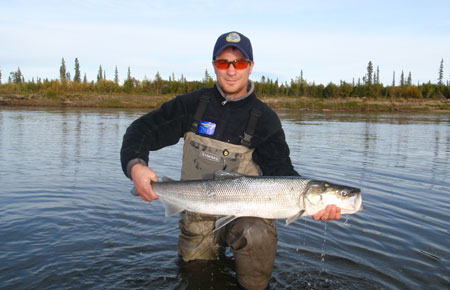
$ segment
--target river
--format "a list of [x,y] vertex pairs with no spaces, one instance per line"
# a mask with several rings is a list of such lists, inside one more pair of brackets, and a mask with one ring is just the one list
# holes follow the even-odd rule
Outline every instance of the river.
[[[189,270],[177,258],[178,217],[165,218],[161,202],[147,203],[129,194],[132,185],[120,169],[119,153],[123,135],[129,123],[146,111],[140,110],[60,108],[23,108],[1,107],[0,115],[0,289],[237,289],[231,252],[225,260],[204,263]],[[365,210],[354,215],[344,216],[341,220],[324,223],[303,217],[287,227],[281,219],[278,223],[279,241],[270,289],[450,289],[450,114],[322,113],[291,111],[279,111],[295,168],[303,176],[361,188]],[[177,145],[150,153],[151,164],[160,177],[179,178],[182,141]]]

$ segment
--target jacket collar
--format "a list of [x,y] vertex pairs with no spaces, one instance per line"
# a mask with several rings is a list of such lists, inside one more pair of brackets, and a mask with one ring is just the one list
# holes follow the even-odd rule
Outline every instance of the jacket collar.
[[224,99],[224,100],[222,103],[223,105],[227,103],[228,102],[237,102],[247,98],[249,96],[254,93],[254,83],[250,80],[248,80],[247,93],[243,95],[236,98],[232,98],[226,95],[223,91],[219,84],[216,81],[216,86],[219,92]]

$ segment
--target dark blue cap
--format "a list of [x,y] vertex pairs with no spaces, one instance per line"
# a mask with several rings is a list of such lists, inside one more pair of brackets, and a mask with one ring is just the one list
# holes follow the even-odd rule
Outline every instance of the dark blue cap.
[[247,37],[240,33],[234,31],[232,32],[224,33],[218,38],[214,47],[213,56],[213,61],[221,51],[226,48],[232,46],[237,48],[243,53],[245,57],[253,61],[253,57],[252,46],[250,41]]

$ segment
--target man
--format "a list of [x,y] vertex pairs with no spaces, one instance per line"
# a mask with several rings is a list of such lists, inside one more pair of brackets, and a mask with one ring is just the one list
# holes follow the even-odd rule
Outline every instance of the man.
[[[277,114],[254,95],[254,83],[248,79],[254,67],[252,47],[249,38],[237,32],[230,32],[222,35],[217,39],[213,52],[213,66],[218,81],[213,88],[203,89],[179,96],[164,104],[160,108],[141,117],[132,123],[124,136],[121,154],[122,167],[126,175],[133,180],[137,192],[142,199],[151,202],[159,197],[152,189],[151,182],[158,182],[157,175],[148,165],[150,151],[177,143],[180,138],[184,138],[184,144],[181,176],[182,180],[211,178],[218,169],[250,175],[287,176],[298,175],[291,163],[283,129]],[[238,218],[220,230],[213,232],[216,217],[184,211],[180,215],[180,231],[178,253],[184,261],[219,259],[223,255],[226,246],[230,246],[235,257],[237,277],[240,286],[250,289],[262,289],[266,287],[270,279],[277,246],[277,231],[273,220],[249,217]],[[335,206],[330,206],[314,215],[314,219],[329,220],[341,218],[340,209]]]

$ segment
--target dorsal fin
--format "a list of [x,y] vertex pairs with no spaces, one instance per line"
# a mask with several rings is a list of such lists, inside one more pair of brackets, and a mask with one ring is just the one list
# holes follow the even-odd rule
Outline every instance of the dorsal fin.
[[219,170],[214,173],[215,179],[220,179],[235,178],[245,176],[241,174],[236,172],[232,172],[221,170]]

